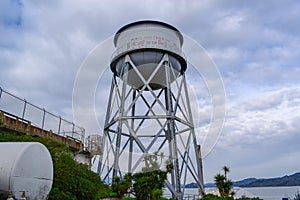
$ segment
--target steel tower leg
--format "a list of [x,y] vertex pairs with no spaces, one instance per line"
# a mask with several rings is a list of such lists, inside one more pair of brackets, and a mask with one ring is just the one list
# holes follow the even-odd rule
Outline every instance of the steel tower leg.
[[171,175],[172,179],[172,185],[176,187],[175,188],[177,193],[177,195],[172,194],[174,199],[178,196],[182,196],[181,195],[180,174],[178,161],[177,148],[176,138],[174,117],[173,102],[171,87],[170,74],[171,76],[169,64],[168,57],[167,57],[165,62],[166,68],[166,81],[165,96],[166,101],[167,115],[172,117],[167,120],[168,122],[168,127],[167,136],[169,144],[169,148],[170,154],[173,160],[174,160],[173,164],[174,170],[173,170]]

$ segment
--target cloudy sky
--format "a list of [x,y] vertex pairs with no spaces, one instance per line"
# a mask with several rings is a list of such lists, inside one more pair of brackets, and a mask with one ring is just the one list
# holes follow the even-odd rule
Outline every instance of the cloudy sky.
[[[72,93],[76,75],[83,61],[96,46],[113,35],[121,26],[134,21],[147,19],[164,21],[173,25],[186,35],[194,39],[205,49],[216,65],[223,79],[226,95],[226,116],[223,130],[215,147],[203,160],[204,166],[205,182],[211,182],[215,174],[221,172],[222,166],[227,165],[231,168],[230,179],[237,180],[249,177],[276,177],[300,171],[299,155],[300,127],[300,28],[299,24],[300,14],[300,2],[296,0],[260,1],[256,0],[250,1],[230,0],[226,1],[208,0],[167,0],[163,1],[155,0],[140,1],[136,0],[121,1],[111,0],[66,0],[62,1],[54,0],[49,1],[29,0],[1,0],[0,8],[0,87],[68,119],[72,120]],[[203,107],[202,114],[204,118],[210,115],[204,111],[209,110],[210,99],[206,96],[198,101]],[[203,82],[200,77],[187,76],[191,79],[193,88],[202,88]],[[109,84],[109,79],[102,80],[101,84]],[[203,132],[207,131],[203,120]]]

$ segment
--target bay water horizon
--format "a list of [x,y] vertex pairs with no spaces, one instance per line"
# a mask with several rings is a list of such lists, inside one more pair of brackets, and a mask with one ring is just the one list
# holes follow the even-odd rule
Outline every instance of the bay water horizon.
[[[279,187],[244,187],[240,188],[238,187],[234,187],[234,189],[241,189],[246,191],[254,195],[254,196],[264,200],[282,200],[282,198],[289,198],[292,200],[294,199],[296,193],[300,191],[300,186],[281,186]],[[196,197],[198,193],[198,189],[196,188],[185,188],[184,192],[185,196],[184,199],[193,199],[193,197]],[[217,189],[216,187],[206,187],[205,189],[206,193],[208,190]],[[166,191],[164,193],[165,198],[166,197],[171,197],[171,194]]]

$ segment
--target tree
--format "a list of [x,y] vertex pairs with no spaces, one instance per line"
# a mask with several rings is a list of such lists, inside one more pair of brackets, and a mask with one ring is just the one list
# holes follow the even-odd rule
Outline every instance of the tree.
[[[117,193],[121,197],[128,191],[132,192],[135,196],[137,200],[158,200],[162,198],[164,183],[167,178],[167,174],[171,172],[173,168],[172,160],[169,158],[166,162],[166,170],[161,170],[162,161],[164,157],[162,153],[155,152],[155,153],[144,156],[145,167],[143,167],[141,172],[136,173],[132,175],[130,174],[126,174],[123,179],[117,178],[112,186],[112,190]],[[132,186],[132,191],[128,189]],[[124,187],[122,188],[122,183]],[[121,182],[125,180],[125,182]]]
[[227,173],[231,171],[230,170],[228,166],[223,166],[223,169],[224,173],[226,179],[227,177]]
[[[173,168],[173,165],[170,158],[166,161],[166,171],[160,169],[162,163],[163,157],[163,153],[158,154],[158,152],[156,152],[151,155],[148,155],[144,157],[145,167],[142,168],[142,172],[137,173],[133,175],[133,190],[137,199],[144,200],[156,200],[161,199],[163,192],[162,190],[164,186],[164,182],[167,178],[167,173],[171,172]],[[160,163],[158,163],[158,157],[160,157]]]
[[224,172],[224,175],[220,174],[218,174],[214,177],[215,183],[219,191],[221,197],[230,197],[228,196],[233,195],[233,192],[231,191],[233,186],[233,182],[231,180],[227,179],[227,174],[229,171],[229,167],[224,166],[223,168]]
[[131,173],[127,173],[122,180],[120,177],[115,177],[113,181],[112,186],[111,185],[112,192],[116,193],[118,197],[123,197],[129,191],[132,184],[132,177]]
[[218,174],[214,177],[215,183],[219,191],[220,195],[220,196],[224,196],[225,192],[224,193],[224,188],[226,177],[224,175]]

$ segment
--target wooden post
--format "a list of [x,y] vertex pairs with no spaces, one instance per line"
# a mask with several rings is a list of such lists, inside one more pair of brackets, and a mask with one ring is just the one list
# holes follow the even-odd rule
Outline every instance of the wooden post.
[[[200,177],[203,184],[203,167],[202,160],[201,149],[201,145],[197,145],[198,155],[198,157],[200,165],[201,176]],[[200,188],[198,188],[198,194],[199,196],[203,194],[205,192]]]

